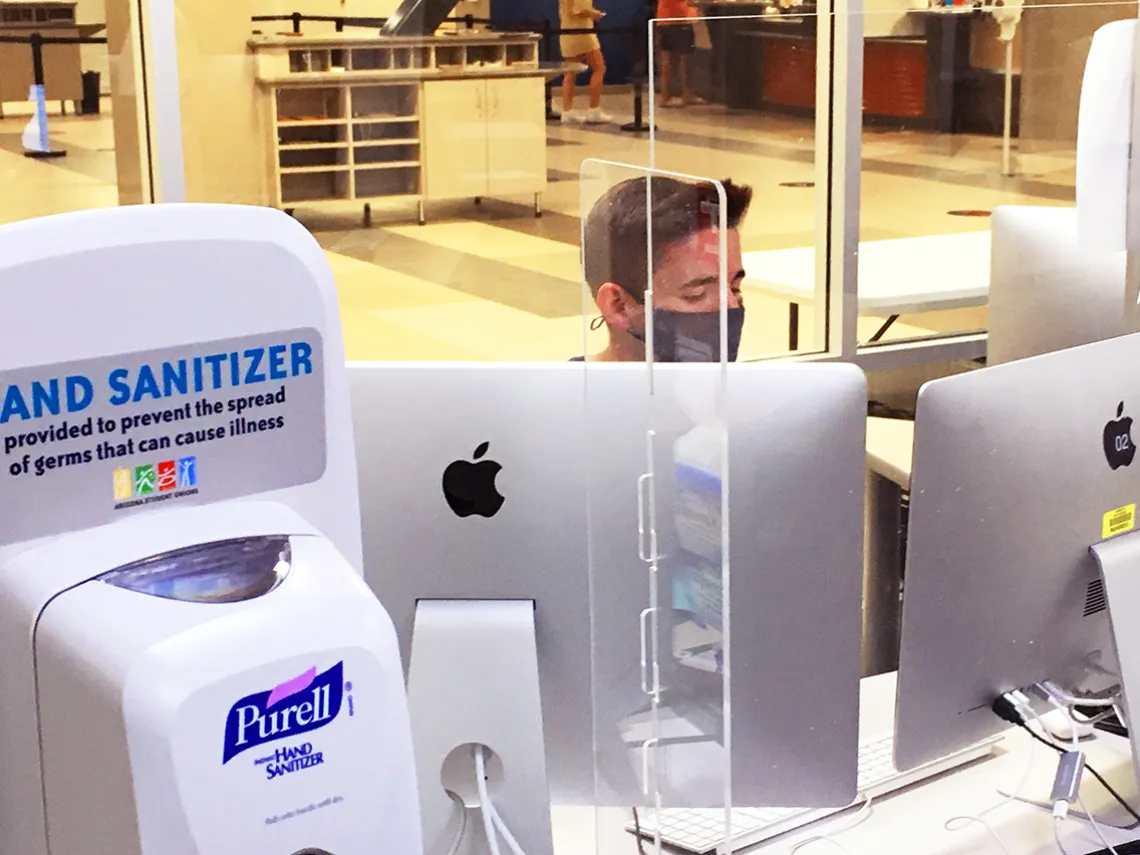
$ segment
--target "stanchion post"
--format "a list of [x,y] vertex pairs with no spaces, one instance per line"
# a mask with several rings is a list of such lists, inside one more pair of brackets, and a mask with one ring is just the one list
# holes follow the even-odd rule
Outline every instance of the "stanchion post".
[[[622,131],[634,133],[642,133],[650,130],[649,125],[644,122],[644,115],[643,102],[645,83],[642,76],[648,76],[640,74],[633,77],[633,121],[621,126]],[[644,36],[646,52],[645,66],[647,74],[648,68],[648,63],[653,62],[652,52],[648,47],[648,31],[636,25],[631,25],[628,31],[633,49],[630,53],[631,56],[638,56],[640,49],[637,44],[638,36]]]
[[33,74],[33,80],[35,84],[42,87],[45,83],[45,79],[43,63],[43,38],[41,34],[37,32],[30,35],[29,42],[32,56]]
[[[554,31],[549,19],[544,18],[541,25],[542,35],[541,43],[542,61],[548,63],[553,62],[553,41]],[[555,112],[553,105],[553,91],[555,83],[555,79],[548,79],[545,84],[546,96],[546,121],[558,121],[561,117],[559,113]]]
[[40,149],[25,149],[24,156],[31,158],[53,158],[65,156],[67,151],[60,149],[51,149],[48,137],[44,70],[43,59],[43,51],[44,37],[37,32],[30,35],[29,42],[32,56],[33,76],[34,84],[32,90],[34,97]]
[[302,13],[294,11],[290,17],[292,21],[293,31],[294,34],[301,34]]

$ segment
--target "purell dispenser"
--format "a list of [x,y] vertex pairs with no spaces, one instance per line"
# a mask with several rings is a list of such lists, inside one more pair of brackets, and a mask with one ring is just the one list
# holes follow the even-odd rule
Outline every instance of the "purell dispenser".
[[0,228],[0,298],[22,321],[0,340],[0,752],[0,853],[28,855],[419,855],[423,853],[410,729],[397,639],[389,616],[362,580],[355,462],[337,310],[328,264],[305,231],[278,212],[222,206],[163,205],[108,210]]

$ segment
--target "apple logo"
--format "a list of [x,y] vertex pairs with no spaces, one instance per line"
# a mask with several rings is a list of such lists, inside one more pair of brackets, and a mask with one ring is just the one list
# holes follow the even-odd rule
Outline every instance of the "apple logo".
[[491,460],[481,460],[489,449],[489,442],[484,442],[474,452],[473,459],[480,462],[457,460],[448,465],[443,474],[442,485],[445,498],[452,511],[461,518],[476,515],[491,518],[499,511],[505,499],[497,490],[495,480],[502,467],[499,463]]
[[1115,420],[1110,422],[1105,426],[1103,438],[1105,455],[1112,470],[1116,470],[1121,467],[1129,466],[1135,457],[1136,449],[1130,433],[1133,420],[1129,417],[1123,417],[1124,405],[1122,401],[1118,406]]

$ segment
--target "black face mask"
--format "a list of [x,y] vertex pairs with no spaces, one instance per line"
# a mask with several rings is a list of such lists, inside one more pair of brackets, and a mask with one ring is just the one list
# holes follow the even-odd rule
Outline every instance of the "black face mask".
[[[654,362],[720,362],[720,311],[684,312],[661,308],[653,308],[654,343]],[[735,362],[738,354],[744,320],[744,307],[727,308],[727,361]],[[645,334],[630,330],[630,334],[639,341],[645,342]]]

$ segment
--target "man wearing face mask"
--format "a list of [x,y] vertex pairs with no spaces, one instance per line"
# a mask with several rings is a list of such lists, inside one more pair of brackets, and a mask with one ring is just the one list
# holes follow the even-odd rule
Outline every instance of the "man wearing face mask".
[[[584,233],[584,274],[600,313],[591,328],[606,325],[610,342],[603,352],[589,357],[590,361],[644,361],[646,357],[646,286],[651,276],[655,362],[707,362],[720,360],[719,201],[715,185],[656,176],[626,180],[612,187],[594,206],[587,218]],[[744,276],[739,227],[751,204],[752,188],[724,181],[727,208],[726,261],[728,282],[726,355],[730,362],[737,358],[744,316],[741,286]],[[647,182],[651,182],[649,204],[652,214],[652,270],[647,270]]]

